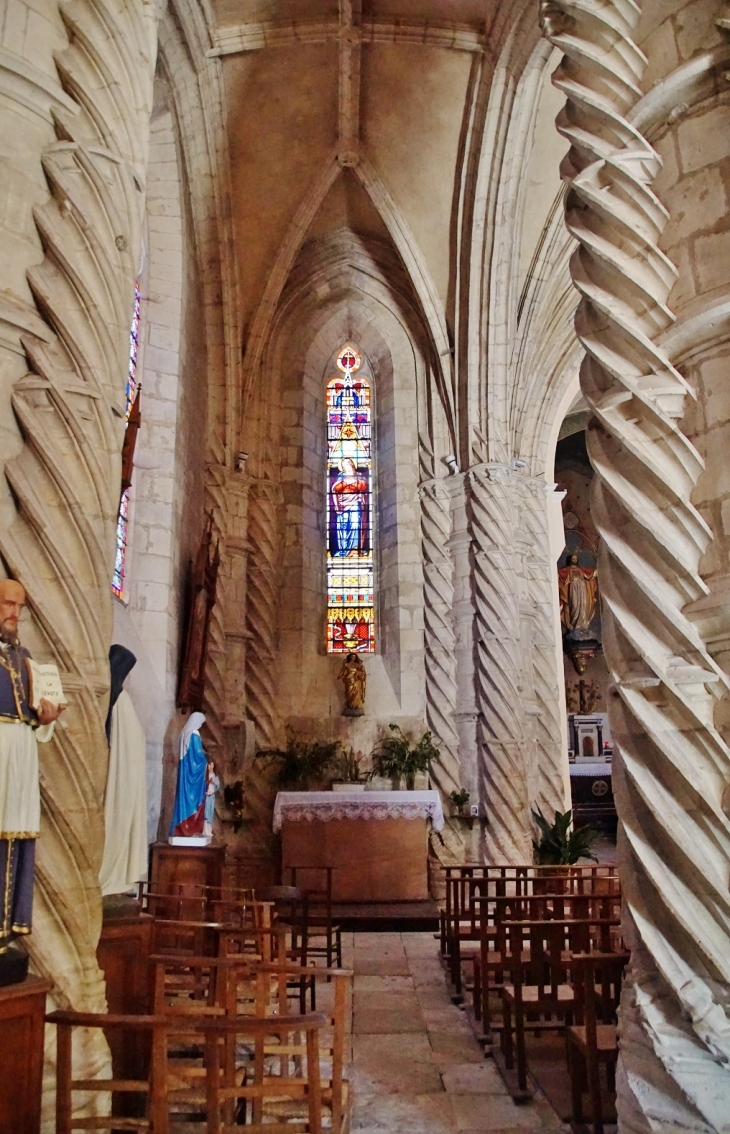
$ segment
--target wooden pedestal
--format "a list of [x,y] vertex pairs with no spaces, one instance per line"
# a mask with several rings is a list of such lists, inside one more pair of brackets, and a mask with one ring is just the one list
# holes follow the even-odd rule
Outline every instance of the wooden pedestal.
[[192,885],[221,886],[223,881],[223,871],[226,849],[224,845],[211,844],[199,847],[173,846],[167,843],[159,842],[154,844],[151,849],[150,890],[155,893],[167,893],[174,887],[187,884]]
[[147,1014],[151,1009],[151,989],[148,960],[151,949],[153,919],[143,914],[127,916],[105,919],[97,949],[97,960],[105,976],[108,1011],[114,1014]]
[[427,821],[423,819],[349,819],[322,821],[282,822],[282,855],[283,877],[287,877],[290,866],[333,867],[333,897],[335,901],[368,902],[407,901],[422,901],[429,898],[427,870]]
[[39,1134],[40,1127],[46,995],[52,986],[50,982],[31,975],[21,984],[0,987],[0,1105],[0,1131],[15,1134]]
[[[151,948],[153,918],[138,914],[105,919],[97,949],[97,960],[106,980],[107,1011],[112,1014],[148,1014],[152,1009],[152,992],[149,959]],[[151,1052],[149,1036],[140,1032],[134,1043],[129,1043],[129,1035],[117,1029],[110,1029],[105,1034],[111,1050],[113,1077],[118,1080],[141,1080],[147,1077]],[[144,1112],[144,1101],[134,1094],[117,1096],[113,1114],[127,1117],[141,1117]]]

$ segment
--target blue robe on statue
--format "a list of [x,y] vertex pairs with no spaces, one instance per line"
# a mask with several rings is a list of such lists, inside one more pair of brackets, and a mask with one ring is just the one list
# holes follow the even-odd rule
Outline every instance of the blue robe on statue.
[[208,761],[198,730],[206,720],[202,713],[193,713],[184,727],[180,740],[180,754],[174,810],[170,831],[172,837],[195,837],[203,835],[204,812],[207,766]]

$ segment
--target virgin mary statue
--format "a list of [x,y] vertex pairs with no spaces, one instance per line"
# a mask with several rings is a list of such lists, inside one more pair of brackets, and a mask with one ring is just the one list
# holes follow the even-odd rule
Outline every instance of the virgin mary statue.
[[191,714],[181,732],[179,742],[179,761],[174,811],[170,831],[171,840],[194,838],[202,842],[204,838],[204,816],[208,759],[205,753],[199,731],[206,719],[203,713],[195,712]]

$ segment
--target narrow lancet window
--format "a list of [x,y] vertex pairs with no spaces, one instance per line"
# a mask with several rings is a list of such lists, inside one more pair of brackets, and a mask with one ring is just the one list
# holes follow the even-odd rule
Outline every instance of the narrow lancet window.
[[362,361],[358,351],[347,345],[339,353],[335,363],[340,373],[327,382],[326,397],[328,450],[326,494],[327,545],[327,653],[357,652],[375,653],[375,641],[373,530],[372,399],[369,381],[359,373]]
[[[117,523],[115,560],[111,584],[113,593],[120,599],[124,597],[131,483],[131,468],[133,452],[133,446],[127,445],[125,437],[125,450],[131,449],[131,455],[125,463],[123,453],[123,464],[129,464],[129,469],[123,468],[122,488]],[[139,390],[139,383],[137,377],[137,365],[141,293],[135,280],[134,291],[134,301],[130,333],[130,347],[126,393],[126,430],[129,431],[131,419],[135,417],[134,412]],[[139,422],[134,420],[133,428],[135,432]]]

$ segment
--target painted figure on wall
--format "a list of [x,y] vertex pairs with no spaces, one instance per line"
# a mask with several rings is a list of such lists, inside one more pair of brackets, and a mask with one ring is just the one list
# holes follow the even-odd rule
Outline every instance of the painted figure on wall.
[[199,730],[205,722],[205,715],[195,711],[189,717],[180,735],[179,744],[179,757],[175,803],[170,832],[171,838],[203,840],[204,835],[205,806],[208,776],[208,759],[204,750]]
[[368,473],[359,472],[352,458],[345,458],[341,461],[339,474],[332,484],[331,493],[335,525],[332,555],[340,557],[364,554],[369,550],[368,511]]
[[19,618],[26,604],[26,594],[22,585],[14,580],[4,579],[0,581],[0,952],[5,952],[12,938],[31,933],[36,839],[39,833],[40,811],[39,766],[37,742],[48,741],[65,706],[42,698],[37,711],[33,709],[28,661],[31,652],[21,646],[18,638]]
[[595,568],[580,566],[578,554],[574,553],[569,556],[567,564],[558,570],[561,620],[566,631],[587,631],[596,613],[598,592],[597,585],[597,572]]

